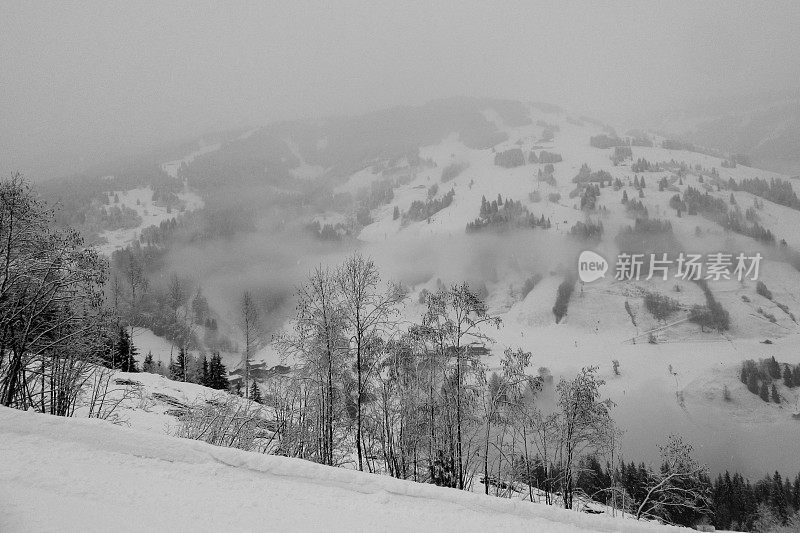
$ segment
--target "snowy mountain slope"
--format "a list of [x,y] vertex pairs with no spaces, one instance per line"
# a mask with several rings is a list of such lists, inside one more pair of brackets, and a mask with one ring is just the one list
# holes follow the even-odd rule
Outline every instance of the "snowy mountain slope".
[[[207,144],[200,140],[198,149],[179,159],[162,163],[160,168],[167,174],[174,178],[178,177],[178,172],[182,165],[190,163],[197,157],[217,150],[221,147],[221,143],[213,143]],[[249,133],[245,133],[239,138],[244,139]]]
[[[800,272],[775,257],[775,250],[743,235],[728,232],[703,216],[677,216],[669,198],[691,186],[729,203],[728,179],[788,177],[742,165],[725,169],[720,158],[702,153],[656,147],[632,147],[633,162],[642,157],[652,163],[684,164],[689,170],[679,184],[675,171],[633,172],[630,159],[615,166],[609,157],[614,150],[591,147],[589,138],[604,131],[599,125],[530,107],[531,124],[507,126],[486,111],[508,139],[489,149],[469,148],[455,133],[420,149],[420,157],[435,164],[412,169],[410,181],[395,188],[392,202],[372,210],[373,223],[361,230],[364,252],[374,257],[388,277],[395,276],[406,255],[425,258],[407,282],[412,288],[412,301],[405,307],[404,318],[415,321],[423,311],[415,299],[422,289],[435,290],[437,277],[447,283],[468,280],[486,281],[489,308],[504,320],[503,329],[487,332],[497,341],[485,362],[494,369],[503,350],[519,346],[533,353],[533,369],[544,365],[557,377],[574,374],[581,366],[598,365],[608,384],[604,390],[617,405],[616,421],[626,430],[625,456],[656,460],[657,443],[673,430],[688,436],[712,470],[741,469],[753,477],[780,466],[800,454],[796,420],[790,416],[798,410],[796,395],[786,390],[780,405],[766,403],[748,392],[737,378],[742,360],[775,356],[780,363],[798,364],[796,342],[800,329],[791,316],[800,317]],[[774,290],[774,302],[755,294],[755,281],[711,281],[710,287],[731,317],[731,329],[723,334],[708,332],[685,320],[692,305],[706,303],[699,286],[681,280],[625,282],[613,280],[617,232],[634,221],[620,201],[623,191],[642,202],[652,217],[668,220],[679,243],[686,252],[761,252],[767,254],[758,277]],[[465,235],[466,224],[478,217],[482,196],[492,202],[498,195],[520,201],[535,215],[550,218],[553,228],[502,234]],[[566,317],[557,325],[551,310],[564,267],[573,266],[579,249],[597,249],[613,266],[605,279],[575,289]],[[605,170],[623,183],[623,190],[603,187],[597,202],[608,212],[588,214],[580,209],[580,197],[568,197],[576,186],[572,181],[584,162],[594,171]],[[795,250],[800,249],[800,212],[759,198],[758,221]],[[513,169],[494,165],[495,152],[520,147],[524,154],[545,150],[562,155],[563,161],[555,164],[555,185],[538,181],[536,174],[545,165],[528,163]],[[451,205],[425,220],[403,223],[393,217],[393,210],[406,211],[414,200],[425,201],[432,185],[438,184],[437,199],[453,189],[456,193]],[[678,300],[682,308],[664,327],[644,308],[644,291],[656,291]],[[605,231],[601,243],[578,242],[566,235],[571,227],[587,218],[602,221]],[[367,168],[353,175],[341,190],[355,191],[387,175]],[[525,298],[508,295],[519,290],[524,279],[536,273],[543,278]],[[760,457],[749,457],[747,451],[767,433],[783,444],[760,447]],[[453,163],[463,163],[467,168],[451,181],[441,182],[442,169]],[[742,211],[754,205],[755,195],[740,190],[732,194]],[[558,125],[553,141],[542,142],[543,123]],[[631,184],[635,174],[647,180],[643,199]],[[493,265],[476,275],[469,265],[482,262]],[[611,360],[620,360],[622,372],[618,377],[611,372]],[[670,190],[658,191],[658,182],[664,176],[671,182]],[[634,324],[624,307],[626,301],[636,316]],[[561,194],[557,202],[547,201],[550,193]],[[733,393],[730,400],[723,400],[724,387]],[[647,343],[651,329],[658,344]],[[536,190],[541,201],[527,197]],[[781,311],[775,302],[785,305],[788,312]],[[709,177],[713,167],[719,178]]]
[[796,175],[800,167],[796,148],[800,134],[800,100],[796,92],[762,96],[756,101],[743,101],[729,102],[712,100],[691,108],[664,121],[659,128],[674,132],[691,141],[702,145],[746,155],[768,168],[779,169]]
[[[117,197],[120,205],[134,210],[141,218],[141,223],[136,227],[105,231],[100,234],[103,244],[97,246],[98,251],[102,254],[110,256],[116,250],[123,248],[139,238],[142,229],[159,224],[164,221],[176,218],[178,212],[169,209],[165,206],[158,204],[152,200],[153,193],[150,188],[143,187],[124,191],[115,191],[110,193],[111,198]],[[194,192],[187,189],[176,194],[183,205],[182,211],[193,211],[203,206],[203,200]]]
[[684,529],[583,514],[551,507],[492,497],[320,465],[294,459],[250,453],[114,426],[102,421],[60,418],[0,408],[0,449],[0,501],[5,502],[0,524],[2,531],[306,531],[544,531],[554,533],[680,531]]
[[[359,119],[356,136],[328,136],[333,129],[259,131],[249,146],[234,142],[219,149],[252,155],[288,154],[298,161],[291,173],[347,168],[344,183],[336,182],[335,192],[357,194],[375,181],[401,176],[390,202],[371,210],[372,223],[361,229],[359,248],[376,261],[384,278],[401,281],[410,287],[412,296],[403,313],[406,320],[418,320],[423,310],[417,299],[421,289],[435,290],[438,281],[485,283],[487,303],[504,321],[502,330],[489,332],[496,342],[486,364],[496,369],[501,351],[519,346],[533,353],[532,373],[541,365],[550,369],[556,380],[588,365],[598,365],[608,384],[604,390],[618,405],[616,419],[627,432],[624,453],[634,460],[657,461],[657,444],[671,431],[681,432],[697,445],[700,458],[715,470],[738,469],[753,477],[782,466],[800,454],[796,421],[791,418],[798,400],[787,392],[781,405],[765,403],[741,388],[737,373],[742,360],[774,356],[782,363],[800,363],[795,346],[800,329],[788,313],[800,318],[800,272],[773,257],[763,261],[759,277],[774,294],[774,302],[755,294],[755,282],[711,282],[712,291],[731,316],[731,329],[723,334],[705,331],[685,320],[692,305],[705,303],[703,293],[695,284],[678,280],[618,282],[611,271],[604,280],[576,287],[566,316],[556,325],[552,309],[566,267],[573,266],[580,249],[593,248],[613,263],[618,250],[614,238],[621,227],[634,224],[621,201],[622,191],[605,186],[597,200],[608,212],[587,214],[580,208],[580,197],[569,197],[576,187],[572,180],[584,163],[620,179],[628,197],[640,199],[652,217],[670,220],[676,239],[686,251],[763,251],[771,249],[750,238],[730,232],[701,216],[676,215],[669,198],[691,186],[728,203],[731,193],[724,188],[728,179],[787,177],[742,165],[724,169],[720,158],[696,152],[632,146],[633,160],[684,163],[689,170],[680,184],[672,171],[634,172],[628,159],[616,167],[609,158],[613,150],[591,147],[589,137],[605,132],[601,124],[588,120],[577,120],[556,109],[527,106],[528,120],[506,120],[488,104],[481,117],[501,134],[493,148],[469,143],[470,124],[425,109],[390,112],[387,120]],[[499,195],[522,202],[533,214],[551,219],[553,227],[515,233],[467,235],[464,227],[478,216],[482,197],[492,200]],[[763,199],[758,221],[795,250],[800,249],[800,212]],[[529,163],[512,169],[495,165],[495,152],[520,147],[524,154],[545,150],[563,155],[563,161],[555,164],[555,184],[537,181],[537,173],[545,165]],[[393,217],[395,206],[402,214],[415,201],[425,201],[432,185],[438,185],[437,199],[454,188],[453,204],[425,220],[403,223]],[[656,291],[678,300],[682,308],[665,327],[644,308],[643,291]],[[567,235],[573,225],[588,218],[604,223],[604,239],[598,244],[575,241]],[[166,364],[171,349],[144,333],[137,343],[144,356],[152,343],[154,356]],[[327,204],[313,215],[319,222],[333,224],[353,218],[353,213],[333,212]],[[746,449],[768,433],[785,444],[764,446],[759,457],[747,457]],[[283,362],[272,346],[266,346],[254,358],[271,366]],[[463,163],[467,168],[451,181],[441,182],[442,170],[453,163]],[[753,205],[754,195],[739,190],[732,195],[742,211]],[[543,278],[525,298],[519,295],[523,282],[537,273]],[[647,181],[643,199],[631,184],[636,173]],[[406,132],[411,147],[419,146],[417,165],[407,155]],[[547,124],[558,126],[552,141],[541,140]],[[672,190],[658,191],[659,178],[670,179]],[[611,360],[621,361],[621,376],[611,373]],[[722,190],[708,174],[715,167]],[[725,387],[733,394],[730,402],[721,397]],[[403,115],[417,116],[408,128]],[[547,201],[551,192],[560,194],[558,201]],[[226,362],[231,370],[236,363],[232,356]],[[651,329],[657,344],[648,344]],[[528,197],[537,191],[540,202]],[[634,315],[633,321],[626,310],[626,302]]]

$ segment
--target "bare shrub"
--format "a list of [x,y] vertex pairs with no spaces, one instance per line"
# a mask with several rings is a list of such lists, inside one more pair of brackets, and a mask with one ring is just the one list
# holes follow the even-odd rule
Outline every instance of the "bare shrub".
[[221,394],[210,399],[197,401],[178,421],[178,425],[174,433],[175,436],[203,441],[210,444],[241,449],[249,451],[266,451],[272,439],[268,423],[261,405],[227,394]]

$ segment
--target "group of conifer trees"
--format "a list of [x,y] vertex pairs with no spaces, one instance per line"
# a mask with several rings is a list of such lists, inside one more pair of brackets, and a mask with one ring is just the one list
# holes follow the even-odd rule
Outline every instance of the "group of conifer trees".
[[773,355],[772,357],[758,361],[750,360],[743,361],[740,373],[740,380],[748,389],[752,393],[759,396],[764,401],[780,404],[782,400],[775,383],[782,382],[789,389],[800,386],[800,364],[793,366],[785,363],[780,365]]
[[146,355],[142,361],[141,369],[139,365],[139,352],[132,341],[128,328],[118,326],[116,340],[110,339],[107,348],[102,354],[101,361],[102,365],[108,368],[133,373],[142,371],[164,375],[172,380],[195,383],[219,390],[228,390],[230,386],[226,367],[221,358],[220,352],[213,352],[209,359],[205,354],[195,357],[188,353],[185,348],[179,348],[176,358],[170,357],[169,365],[162,365],[161,360],[155,362],[151,351]]

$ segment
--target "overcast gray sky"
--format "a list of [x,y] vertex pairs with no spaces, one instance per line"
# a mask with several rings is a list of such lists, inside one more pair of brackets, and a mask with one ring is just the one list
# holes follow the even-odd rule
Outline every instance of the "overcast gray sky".
[[68,174],[86,163],[212,130],[261,124],[277,119],[348,113],[454,95],[493,96],[546,101],[607,118],[673,105],[688,98],[788,88],[800,78],[800,2],[674,2],[591,3],[482,1],[426,2],[379,1],[206,3],[196,2],[41,2],[0,0],[0,172],[20,169],[33,177]]

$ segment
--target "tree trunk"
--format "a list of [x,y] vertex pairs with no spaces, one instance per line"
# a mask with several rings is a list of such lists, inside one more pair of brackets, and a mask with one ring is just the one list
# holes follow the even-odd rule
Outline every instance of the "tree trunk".
[[461,364],[460,347],[457,347],[456,351],[457,363],[457,375],[456,386],[457,390],[456,399],[456,423],[457,427],[456,448],[456,453],[458,465],[457,475],[458,473],[458,488],[463,491],[464,487],[463,471],[462,448],[462,427],[461,404]]
[[363,471],[362,431],[362,373],[361,352],[360,339],[357,339],[357,356],[356,360],[357,372],[357,422],[356,441],[359,471]]

